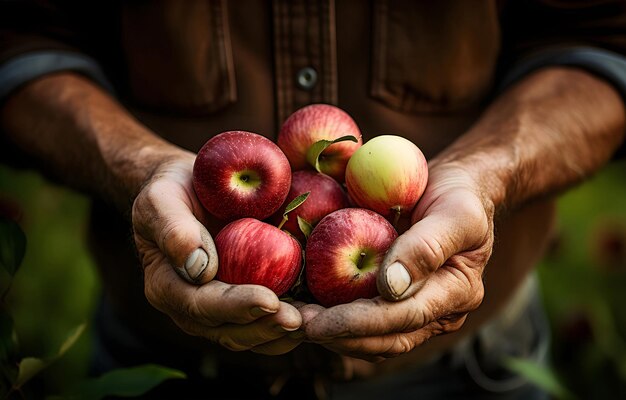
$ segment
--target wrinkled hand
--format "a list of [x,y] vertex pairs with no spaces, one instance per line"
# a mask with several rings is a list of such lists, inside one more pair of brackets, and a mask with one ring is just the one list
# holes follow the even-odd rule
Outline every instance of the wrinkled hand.
[[162,164],[136,198],[132,210],[134,237],[145,275],[145,294],[151,305],[169,316],[185,332],[191,335],[203,337],[234,351],[248,350],[268,354],[279,354],[289,351],[299,344],[300,340],[291,338],[290,332],[299,328],[302,322],[300,313],[294,306],[280,301],[270,289],[256,285],[230,285],[213,279],[218,269],[218,258],[213,241],[207,227],[215,234],[220,224],[215,221],[204,211],[194,193],[191,182],[194,154],[184,153],[179,160]]
[[379,297],[360,300],[326,309],[317,305],[308,305],[300,309],[303,316],[303,328],[309,340],[319,343],[332,350],[342,354],[374,361],[406,353],[433,336],[457,330],[462,326],[469,312],[477,308],[482,301],[484,292],[482,279],[484,268],[491,254],[494,239],[493,226],[493,204],[485,198],[468,175],[461,168],[441,167],[431,169],[428,187],[412,215],[412,226],[396,240],[386,255],[378,279]]

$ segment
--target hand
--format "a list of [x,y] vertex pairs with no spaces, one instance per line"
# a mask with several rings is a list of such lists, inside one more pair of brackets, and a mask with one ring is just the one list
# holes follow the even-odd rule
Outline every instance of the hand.
[[280,301],[271,290],[257,285],[230,285],[213,279],[218,269],[218,256],[210,233],[205,227],[217,232],[221,225],[211,218],[201,206],[193,191],[191,180],[194,157],[192,153],[185,153],[178,160],[165,163],[158,168],[136,198],[132,210],[134,237],[145,275],[145,294],[151,305],[169,316],[182,330],[191,335],[204,337],[233,351],[249,350],[267,354],[280,354],[291,350],[300,343],[300,339],[291,339],[297,335],[288,333],[299,328],[302,320],[299,312],[294,306]]
[[359,300],[327,309],[317,305],[308,305],[302,308],[304,330],[309,340],[320,343],[332,350],[342,354],[374,361],[406,353],[433,336],[457,330],[463,325],[468,313],[480,306],[484,291],[482,279],[484,268],[491,254],[494,239],[493,226],[493,204],[482,196],[482,192],[462,168],[444,167],[432,167],[427,189],[413,213],[411,228],[396,239],[385,258],[378,279],[379,297]]

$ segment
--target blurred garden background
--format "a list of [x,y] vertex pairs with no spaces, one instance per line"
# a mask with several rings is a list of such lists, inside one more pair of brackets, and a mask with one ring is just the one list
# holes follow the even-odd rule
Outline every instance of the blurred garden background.
[[[539,268],[543,299],[552,323],[553,341],[553,370],[563,385],[579,399],[626,399],[626,163],[620,162],[610,166],[587,183],[568,192],[560,200],[559,236]],[[14,201],[21,209],[20,224],[27,237],[26,255],[20,269],[16,274],[6,302],[13,318],[21,356],[45,357],[55,353],[70,333],[79,325],[90,320],[100,289],[97,275],[85,247],[88,200],[83,196],[47,182],[35,173],[0,167],[0,198]],[[66,354],[31,382],[34,392],[59,395],[86,376],[90,354],[90,325]]]

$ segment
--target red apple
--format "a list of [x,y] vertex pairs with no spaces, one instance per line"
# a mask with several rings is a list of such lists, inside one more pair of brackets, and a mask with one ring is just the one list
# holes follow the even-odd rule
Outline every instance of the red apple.
[[[292,175],[291,187],[284,204],[287,204],[303,193],[310,192],[310,194],[305,202],[289,214],[287,222],[284,223],[282,229],[287,231],[304,243],[305,237],[299,227],[298,220],[298,216],[307,221],[310,225],[314,226],[324,217],[332,212],[349,206],[347,196],[343,189],[335,180],[328,176],[314,171],[296,171]],[[272,221],[277,224],[282,220],[282,213],[285,207],[281,207],[278,213],[273,216]]]
[[371,139],[356,151],[349,161],[346,171],[346,185],[351,199],[361,207],[367,208],[396,221],[402,215],[409,215],[424,191],[428,180],[428,168],[426,159],[418,147],[410,141],[402,137],[390,135],[383,135]]
[[321,305],[328,307],[353,301],[359,298],[371,298],[378,295],[376,283],[377,274],[385,254],[398,235],[392,225],[380,215],[369,210],[357,208],[346,208],[334,212],[322,219],[313,231],[307,242],[305,269],[308,288]]
[[231,220],[246,217],[264,219],[271,215],[282,205],[289,191],[291,176],[289,162],[280,149],[268,139],[258,134],[242,131],[228,131],[220,134],[208,140],[198,153],[193,167],[193,187],[202,205],[212,214],[220,219]]
[[319,160],[320,172],[331,176],[339,182],[343,182],[347,163],[352,154],[362,143],[362,138],[359,128],[351,117],[344,111],[334,106],[325,104],[313,104],[300,109],[293,113],[284,123],[278,135],[277,143],[289,160],[293,170],[312,169],[316,167],[308,161],[307,156],[312,145],[321,140],[333,140],[345,136],[354,136],[358,142],[344,141],[332,144],[321,153]]
[[232,284],[254,284],[266,286],[280,296],[289,290],[299,276],[302,264],[302,250],[297,240],[287,233],[269,224],[250,218],[243,218],[229,224],[216,236],[215,243],[219,259],[219,268],[216,276],[218,280]]

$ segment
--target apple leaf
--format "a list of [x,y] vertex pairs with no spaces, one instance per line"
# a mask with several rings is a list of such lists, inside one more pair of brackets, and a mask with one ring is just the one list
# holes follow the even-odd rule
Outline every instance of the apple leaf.
[[347,135],[348,136],[343,136],[333,140],[327,140],[323,139],[316,142],[311,146],[307,152],[307,160],[318,172],[322,172],[320,168],[319,161],[320,156],[324,150],[325,150],[331,145],[340,142],[349,140],[354,142],[358,142],[358,140],[355,136]]
[[87,380],[81,383],[75,391],[68,396],[68,398],[77,399],[85,399],[98,400],[109,396],[124,397],[134,397],[142,395],[157,386],[164,381],[168,379],[185,379],[186,375],[182,372],[178,370],[152,364],[147,364],[135,367],[120,369],[116,369],[104,374],[97,378]]
[[288,221],[288,213],[294,210],[306,201],[311,192],[307,192],[300,195],[295,198],[287,205],[283,214],[283,216],[282,220],[278,226],[278,229],[282,229],[283,225]]
[[297,216],[297,220],[299,228],[307,240],[313,230],[313,226],[307,221],[299,216]]
[[283,214],[283,218],[287,218],[287,214],[294,210],[298,207],[304,203],[310,194],[310,191],[300,195],[295,198],[287,205]]
[[25,254],[26,242],[26,238],[24,233],[16,222],[2,218],[0,221],[0,265],[12,276],[14,275],[22,261]]

